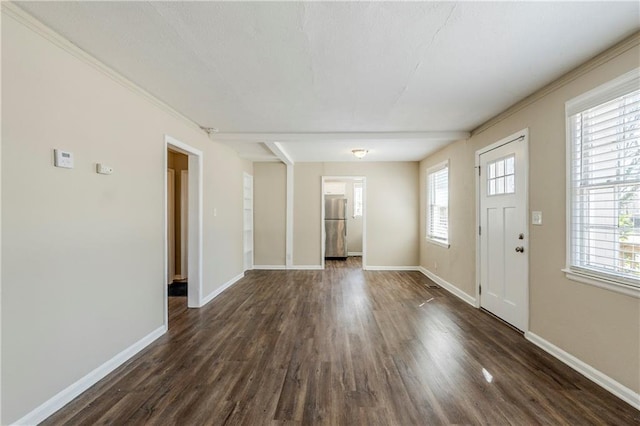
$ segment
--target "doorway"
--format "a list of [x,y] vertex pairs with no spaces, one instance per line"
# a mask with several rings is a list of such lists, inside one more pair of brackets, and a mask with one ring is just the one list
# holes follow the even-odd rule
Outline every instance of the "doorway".
[[[168,283],[177,280],[186,279],[187,285],[187,307],[196,308],[202,306],[202,220],[203,156],[202,152],[170,136],[165,135],[165,180],[166,184],[165,203],[165,240],[164,244],[165,254],[165,326],[168,326]],[[173,217],[181,219],[173,223],[174,244],[171,243],[171,229],[170,222],[173,209]],[[175,159],[170,159],[171,155],[181,155],[185,166],[177,166]],[[173,196],[170,192],[171,183],[169,181],[171,173],[170,169],[174,169]],[[170,277],[170,269],[173,262],[174,277]],[[180,241],[176,238],[177,234],[181,235]],[[175,196],[179,192],[184,195]]]
[[178,301],[182,300],[184,305],[187,306],[188,284],[188,165],[188,156],[169,148],[167,154],[168,169],[167,174],[167,211],[168,259],[168,294],[170,298],[175,297]]
[[336,259],[351,260],[350,264],[356,259],[361,261],[362,268],[366,270],[366,178],[358,176],[323,176],[322,181],[322,210],[321,217],[322,227],[321,260],[322,270],[326,265],[326,259]]
[[522,331],[528,330],[528,228],[527,224],[528,208],[528,130],[526,129],[476,152],[476,164],[479,168],[477,189],[478,199],[478,278],[477,295],[480,307],[490,312]]

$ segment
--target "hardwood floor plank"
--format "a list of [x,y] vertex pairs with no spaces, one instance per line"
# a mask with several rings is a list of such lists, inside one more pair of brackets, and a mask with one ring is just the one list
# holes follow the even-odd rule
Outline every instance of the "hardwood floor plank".
[[358,257],[342,261],[327,261],[325,271],[252,271],[202,309],[187,309],[184,296],[169,299],[169,332],[44,422],[44,425],[108,424],[157,425],[391,425],[485,424],[544,425],[640,425],[640,413],[523,338],[518,332],[483,311],[472,308],[417,272],[362,271]]

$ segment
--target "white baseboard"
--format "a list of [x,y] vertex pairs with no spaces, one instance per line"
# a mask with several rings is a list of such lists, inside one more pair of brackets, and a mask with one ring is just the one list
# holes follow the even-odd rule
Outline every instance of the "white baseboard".
[[287,267],[287,270],[321,270],[323,269],[322,265],[293,265],[289,267]]
[[476,308],[476,299],[461,290],[452,284],[443,279],[420,265],[419,271],[446,290]]
[[243,272],[225,283],[221,286],[215,290],[203,299],[202,299],[200,307],[202,307],[208,303],[212,300],[217,296],[230,287],[238,281],[244,277],[244,272]]
[[43,421],[113,371],[161,336],[167,331],[166,327],[163,325],[119,353],[83,377],[60,392],[15,422],[14,425],[34,425]]
[[630,389],[603,373],[541,337],[529,331],[525,332],[525,338],[534,344],[572,368],[611,393],[631,405],[640,411],[640,394]]
[[254,265],[253,268],[253,270],[285,270],[287,266],[283,265]]
[[289,266],[283,265],[254,265],[253,269],[256,270],[319,270],[323,269],[321,265],[293,265]]
[[419,267],[417,266],[373,266],[367,265],[367,266],[363,268],[363,269],[371,271],[419,271]]
[[361,252],[347,252],[348,256],[361,256],[364,254]]
[[174,278],[174,280],[183,280],[187,278],[186,276],[180,275],[175,275]]

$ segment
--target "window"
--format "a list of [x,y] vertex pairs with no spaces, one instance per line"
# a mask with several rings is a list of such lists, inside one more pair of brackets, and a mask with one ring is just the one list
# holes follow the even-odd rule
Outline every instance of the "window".
[[353,187],[353,197],[354,201],[353,210],[353,217],[362,217],[363,213],[363,186],[362,182],[354,182]]
[[427,170],[427,232],[426,238],[434,243],[448,247],[448,182],[448,160]]
[[571,278],[632,294],[640,294],[640,91],[640,70],[636,70],[616,80],[567,103],[568,209],[569,226],[568,231],[567,276]]
[[511,155],[507,157],[500,159],[488,164],[487,183],[488,186],[487,191],[488,196],[511,194],[515,193],[515,155]]

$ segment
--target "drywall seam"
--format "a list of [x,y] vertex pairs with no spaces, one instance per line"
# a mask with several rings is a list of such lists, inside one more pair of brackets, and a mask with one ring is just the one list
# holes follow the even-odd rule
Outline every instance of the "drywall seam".
[[421,266],[417,269],[430,279],[443,288],[467,303],[476,308],[476,298],[473,297],[464,292],[452,284],[443,279],[425,268]]
[[89,373],[48,400],[14,423],[14,425],[33,425],[41,422],[64,406],[120,366],[130,359],[161,336],[166,333],[167,328],[163,325],[119,353]]
[[640,394],[635,392],[588,364],[534,333],[527,331],[524,337],[531,342],[578,372],[614,395],[633,406],[640,411]]

